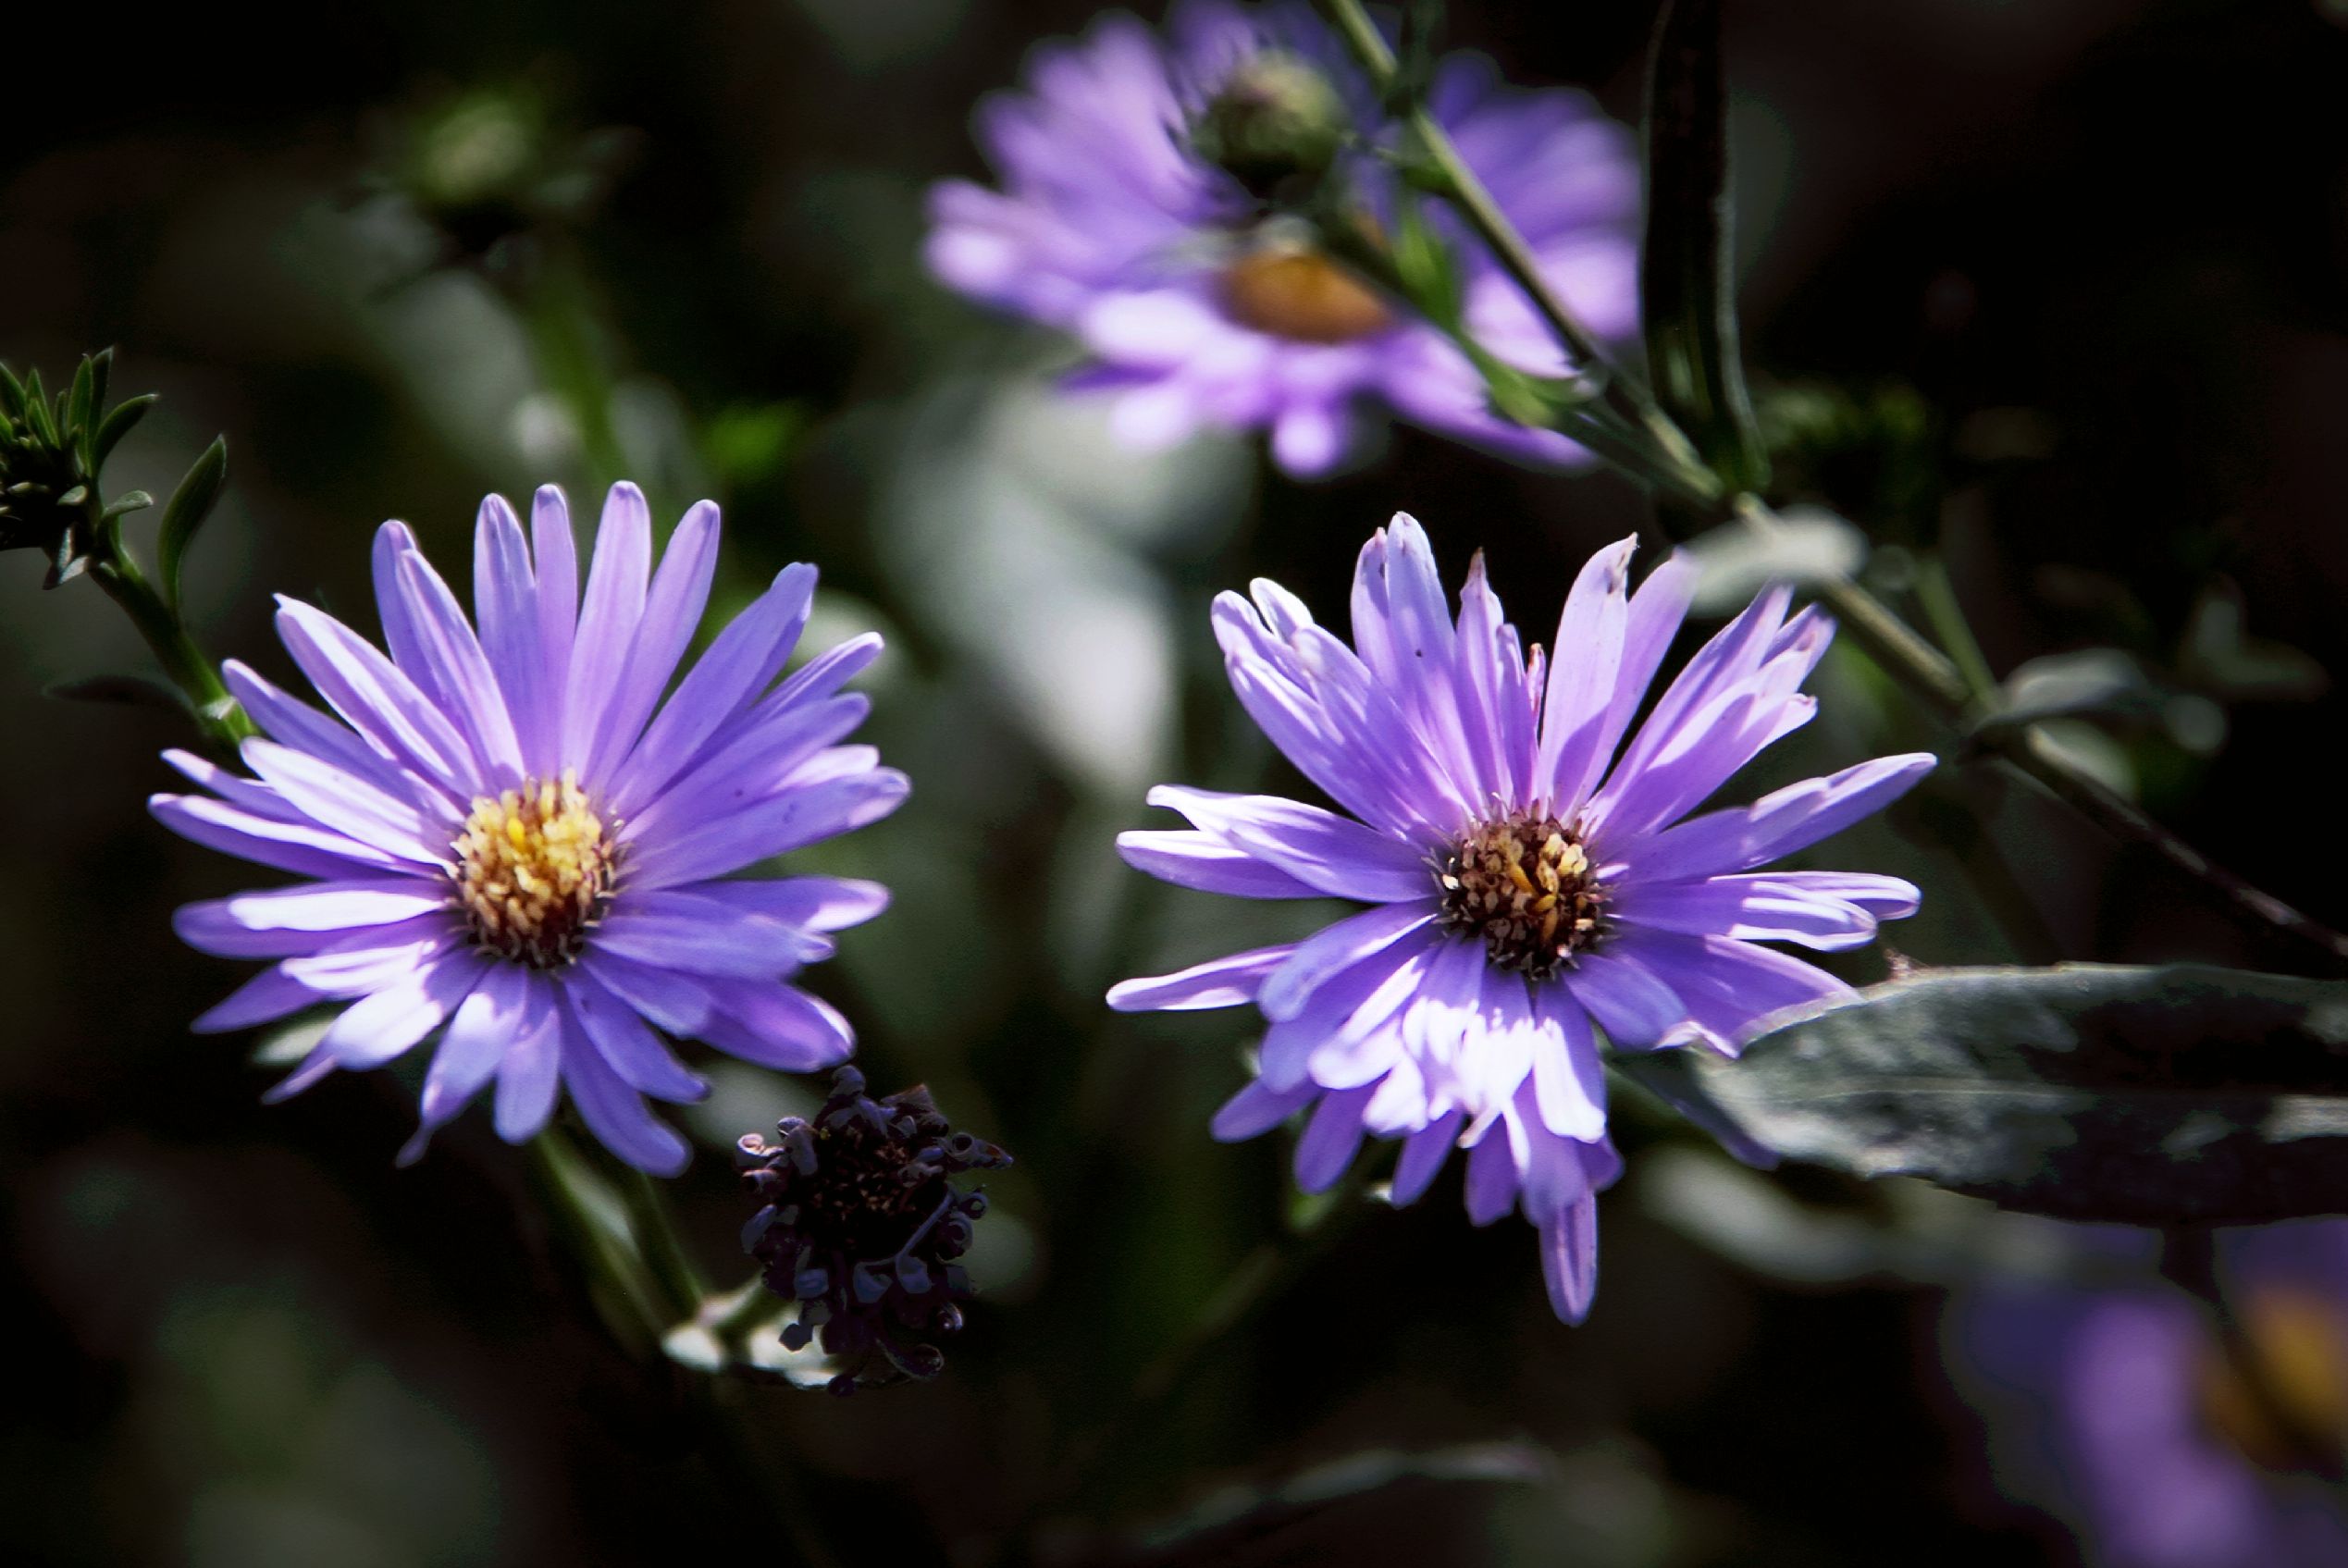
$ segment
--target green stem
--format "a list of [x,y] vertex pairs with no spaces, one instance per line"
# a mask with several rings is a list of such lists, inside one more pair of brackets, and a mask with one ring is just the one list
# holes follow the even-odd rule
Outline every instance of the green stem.
[[[121,540],[118,519],[93,522],[94,548],[88,574],[125,612],[171,681],[185,697],[208,746],[233,760],[241,741],[259,732],[226,687],[214,662],[200,648],[175,611],[165,600]],[[94,494],[89,504],[93,514],[99,508]]]
[[1963,679],[1975,703],[1985,711],[1996,705],[1999,695],[1999,686],[1955,593],[1944,559],[1938,552],[1926,552],[1918,559],[1916,593],[1926,620]]
[[699,1312],[707,1295],[706,1286],[686,1251],[661,1189],[645,1173],[629,1167],[620,1180],[620,1193],[639,1253],[667,1316],[667,1327],[687,1321]]
[[597,1199],[595,1172],[564,1132],[551,1125],[525,1145],[538,1183],[555,1214],[558,1229],[587,1271],[590,1291],[613,1335],[634,1353],[659,1355],[661,1340],[673,1320],[665,1312],[664,1293],[639,1255],[615,1229],[614,1217]]
[[[1452,203],[1544,321],[1576,370],[1602,370],[1600,397],[1654,445],[1666,471],[1674,473],[1680,488],[1710,498],[1719,495],[1719,483],[1687,438],[1662,410],[1644,385],[1611,364],[1601,347],[1544,276],[1535,254],[1439,123],[1423,106],[1414,105],[1403,117],[1440,184],[1440,194]],[[1394,56],[1359,0],[1323,0],[1333,24],[1374,86],[1383,93],[1391,89],[1399,70]]]

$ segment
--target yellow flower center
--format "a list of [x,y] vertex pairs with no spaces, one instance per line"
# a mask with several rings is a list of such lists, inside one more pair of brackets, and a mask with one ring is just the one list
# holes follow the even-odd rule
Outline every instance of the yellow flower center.
[[476,799],[453,846],[460,862],[455,874],[459,899],[475,940],[481,947],[539,970],[560,968],[578,957],[588,932],[610,907],[620,849],[570,770],[557,781],[526,780],[520,789]]
[[1489,960],[1497,968],[1522,971],[1534,980],[1551,979],[1600,934],[1604,897],[1579,838],[1554,818],[1518,812],[1477,825],[1464,834],[1438,873],[1443,923],[1455,932],[1485,941]]
[[1391,326],[1394,319],[1379,295],[1348,270],[1317,251],[1294,246],[1258,250],[1230,264],[1221,277],[1225,307],[1234,320],[1259,332],[1300,341],[1327,344],[1343,343],[1376,335]]
[[2231,1351],[2215,1343],[2205,1347],[2197,1371],[2200,1409],[2209,1426],[2252,1462],[2272,1472],[2310,1471],[2337,1477],[2348,1445],[2348,1325],[2338,1306],[2311,1290],[2275,1286],[2247,1294],[2239,1313],[2243,1340]]

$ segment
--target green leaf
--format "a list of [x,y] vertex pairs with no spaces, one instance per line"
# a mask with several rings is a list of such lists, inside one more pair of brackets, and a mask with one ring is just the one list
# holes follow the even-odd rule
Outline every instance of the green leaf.
[[64,434],[67,440],[80,446],[85,441],[93,418],[94,374],[91,358],[85,356],[77,367],[66,404],[63,421]]
[[103,519],[109,519],[154,505],[152,496],[144,490],[132,490],[124,493],[106,505],[101,515]]
[[89,466],[90,475],[93,477],[98,474],[117,445],[139,422],[157,399],[155,394],[149,393],[136,396],[117,406],[105,414],[92,436]]
[[180,567],[188,546],[215,506],[225,482],[227,468],[226,438],[216,438],[187,473],[167,504],[158,537],[158,566],[167,603],[176,610],[179,601]]
[[1648,358],[1658,401],[1696,443],[1707,462],[1733,488],[1758,489],[1768,477],[1768,463],[1744,381],[1735,306],[1733,237],[1719,0],[1668,0],[1655,39],[1645,127],[1647,218],[1640,278]]
[[189,710],[179,692],[154,680],[130,674],[113,674],[53,684],[44,688],[43,695],[56,699],[104,705],[148,708],[183,718]]
[[2022,1211],[2074,1219],[2137,1224],[2247,1224],[2348,1211],[2348,984],[2202,966],[1941,969],[1872,988],[1857,998],[1792,1014],[1749,1045],[1739,1062],[1696,1056],[1697,1079],[1739,1130],[1784,1154],[1865,1176],[1909,1174]]

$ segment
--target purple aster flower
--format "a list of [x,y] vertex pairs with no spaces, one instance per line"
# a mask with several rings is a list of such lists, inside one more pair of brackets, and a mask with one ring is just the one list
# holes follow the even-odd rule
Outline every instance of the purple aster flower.
[[[2119,1568],[2326,1568],[2348,1561],[2348,1513],[2340,1490],[2348,1442],[2348,1222],[2319,1219],[2220,1235],[2229,1299],[2243,1338],[2230,1355],[2203,1304],[2148,1276],[2141,1285],[2095,1290],[2057,1285],[1996,1287],[1954,1303],[1944,1327],[1953,1376],[1985,1417],[1988,1460],[2001,1490],[2046,1509],[2078,1533],[2089,1562]],[[2237,1358],[2255,1355],[2266,1389],[2255,1391]]]
[[1453,621],[1419,525],[1400,514],[1361,553],[1352,599],[1353,647],[1316,624],[1304,604],[1272,582],[1218,599],[1212,616],[1238,698],[1276,746],[1350,816],[1284,798],[1160,786],[1148,798],[1184,814],[1191,828],[1120,834],[1127,862],[1180,886],[1254,898],[1346,898],[1372,905],[1302,942],[1235,954],[1173,975],[1124,982],[1109,1000],[1125,1011],[1255,1005],[1267,1023],[1256,1077],[1214,1119],[1217,1137],[1245,1139],[1312,1107],[1295,1158],[1299,1182],[1325,1189],[1348,1167],[1365,1133],[1404,1141],[1392,1185],[1397,1203],[1422,1193],[1454,1144],[1468,1147],[1466,1205],[1478,1225],[1518,1206],[1539,1229],[1551,1304],[1569,1322],[1585,1315],[1595,1283],[1595,1194],[1620,1172],[1608,1137],[1598,1031],[1626,1051],[1694,1043],[1731,1055],[1770,1013],[1850,992],[1842,982],[1761,941],[1842,950],[1872,940],[1879,920],[1912,913],[1918,890],[1888,875],[1759,870],[1885,806],[1932,767],[1929,753],[1887,757],[1779,790],[1751,804],[1687,816],[1765,747],[1809,719],[1815,700],[1798,690],[1830,642],[1832,623],[1814,607],[1788,618],[1789,590],[1770,589],[1694,656],[1634,731],[1632,721],[1687,610],[1695,569],[1674,556],[1629,592],[1630,539],[1591,557],[1565,601],[1551,659],[1526,650],[1475,561]]
[[[1168,446],[1203,426],[1269,429],[1274,456],[1292,475],[1324,474],[1359,449],[1365,404],[1383,404],[1417,425],[1527,461],[1568,465],[1587,455],[1560,435],[1517,427],[1489,412],[1481,377],[1456,347],[1325,254],[1292,220],[1272,216],[1239,179],[1195,150],[1191,127],[1223,105],[1322,100],[1327,113],[1367,143],[1385,134],[1376,98],[1337,41],[1305,6],[1192,0],[1176,7],[1161,38],[1128,14],[1101,18],[1081,41],[1041,45],[1029,64],[1027,93],[990,97],[977,113],[977,135],[1003,179],[1002,191],[950,180],[933,191],[928,263],[955,290],[1074,334],[1092,359],[1078,384],[1113,391],[1113,431],[1131,446]],[[1595,331],[1611,338],[1633,330],[1639,175],[1627,135],[1578,91],[1513,92],[1481,56],[1450,56],[1435,74],[1428,107],[1533,247],[1545,273]],[[1563,375],[1567,367],[1520,295],[1474,243],[1459,243],[1467,321],[1487,349],[1535,374]],[[1386,164],[1353,152],[1341,164],[1366,229],[1384,233],[1402,193]]]
[[377,1068],[440,1033],[421,1093],[422,1125],[404,1159],[494,1079],[496,1130],[513,1142],[539,1131],[563,1087],[594,1134],[632,1165],[664,1175],[683,1167],[688,1149],[642,1100],[693,1101],[707,1091],[658,1033],[696,1038],[757,1065],[798,1072],[837,1064],[854,1049],[847,1019],[789,982],[834,949],[826,932],[869,920],[887,900],[879,885],[826,877],[738,880],[733,872],[885,816],[908,789],[870,747],[839,745],[869,704],[839,688],[879,651],[875,636],[840,645],[774,685],[805,623],[817,573],[793,564],[719,635],[662,702],[709,599],[719,536],[718,509],[703,501],[684,515],[654,569],[651,522],[642,493],[624,483],[609,493],[582,601],[570,517],[559,489],[538,492],[529,539],[501,497],[483,501],[476,537],[474,623],[402,523],[384,524],[373,554],[377,601],[390,657],[316,608],[280,597],[278,626],[287,648],[339,720],[230,661],[228,685],[269,737],[244,743],[249,779],[179,751],[167,759],[210,795],[155,796],[155,815],[187,838],[312,880],[183,907],[174,922],[184,939],[205,953],[276,962],[194,1023],[198,1031],[238,1030],[325,1003],[348,1004],[272,1100],[298,1092],[336,1069]]

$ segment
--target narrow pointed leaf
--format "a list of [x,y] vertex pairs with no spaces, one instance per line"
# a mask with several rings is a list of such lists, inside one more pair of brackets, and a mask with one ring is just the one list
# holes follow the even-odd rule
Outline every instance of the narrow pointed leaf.
[[184,717],[188,707],[177,692],[155,680],[127,674],[112,674],[54,684],[44,688],[44,695],[57,699],[96,704],[149,708]]
[[158,563],[167,602],[176,609],[179,603],[181,563],[188,546],[215,506],[225,482],[227,464],[225,438],[216,438],[186,474],[166,507],[158,538]]
[[1756,489],[1766,481],[1768,466],[1743,377],[1735,306],[1732,205],[1729,189],[1725,90],[1719,0],[1668,0],[1657,31],[1646,117],[1647,225],[1640,264],[1647,353],[1657,398],[1723,479],[1735,488]]
[[1873,987],[1853,999],[1788,1015],[1732,1062],[1695,1057],[1696,1073],[1713,1102],[1745,1134],[1786,1155],[1869,1176],[1909,1174],[2022,1211],[2072,1219],[2146,1225],[2249,1224],[2348,1211],[2348,984],[2192,965],[2152,967],[2071,965],[2045,969],[1950,969]]
[[116,446],[138,423],[147,411],[157,400],[155,394],[148,393],[131,398],[108,412],[100,422],[91,439],[90,472],[94,476],[103,467]]

